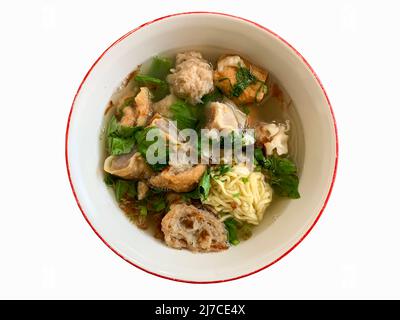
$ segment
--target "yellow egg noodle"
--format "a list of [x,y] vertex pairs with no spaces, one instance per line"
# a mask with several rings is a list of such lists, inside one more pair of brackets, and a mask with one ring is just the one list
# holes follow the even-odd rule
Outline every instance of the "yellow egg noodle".
[[234,166],[232,170],[220,176],[216,176],[211,179],[211,189],[208,198],[203,203],[209,206],[212,211],[219,214],[225,214],[222,219],[224,220],[229,217],[233,217],[240,221],[249,223],[254,225],[258,225],[262,219],[266,209],[272,201],[272,188],[265,180],[265,176],[260,172],[250,172],[245,166]]

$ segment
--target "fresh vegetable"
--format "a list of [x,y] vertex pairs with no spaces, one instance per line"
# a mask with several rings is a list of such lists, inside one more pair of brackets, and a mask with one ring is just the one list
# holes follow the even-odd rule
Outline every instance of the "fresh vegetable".
[[115,177],[109,173],[105,173],[104,178],[104,183],[108,186],[113,187],[116,179],[116,177]]
[[200,195],[200,199],[203,200],[207,199],[209,192],[211,188],[210,173],[208,169],[207,170],[203,175],[198,187]]
[[261,148],[255,148],[255,159],[262,168],[267,171],[270,181],[271,185],[278,195],[287,197],[295,199],[301,197],[298,190],[299,180],[296,165],[289,159],[285,157],[280,157],[276,155],[269,156],[265,157]]
[[166,57],[161,57],[157,56],[152,59],[152,62],[148,71],[146,74],[147,75],[151,77],[156,78],[161,80],[165,80],[167,75],[170,73],[170,69],[173,67],[173,63],[171,59]]
[[248,68],[243,67],[239,67],[239,68],[236,74],[236,82],[233,86],[232,91],[232,96],[237,97],[239,97],[246,88],[257,81],[257,78],[252,74]]
[[198,122],[193,109],[194,107],[185,102],[181,100],[178,100],[170,106],[170,111],[172,114],[172,120],[176,121],[178,129],[181,130],[188,128],[190,128],[194,129],[196,126]]
[[268,93],[268,88],[266,84],[264,83],[262,83],[257,90],[255,95],[254,98],[254,102],[257,103],[257,98],[260,92],[262,92],[264,95]]
[[231,171],[232,168],[233,167],[227,164],[223,164],[219,166],[218,169],[220,175],[223,175],[228,172]]
[[134,134],[138,131],[142,129],[142,127],[130,127],[119,124],[115,116],[112,116],[109,122],[107,130],[107,149],[111,155],[119,155],[126,154],[132,151],[135,141]]
[[133,182],[120,179],[117,179],[114,183],[114,188],[117,201],[119,202],[125,197],[133,198],[135,197],[137,193],[136,184]]
[[219,179],[219,177],[232,170],[232,166],[227,164],[222,164],[212,170],[212,178],[215,179]]
[[148,211],[146,206],[144,205],[140,205],[139,208],[139,215],[142,216],[147,216]]
[[167,204],[163,196],[157,195],[158,196],[151,197],[150,201],[148,202],[150,206],[152,211],[159,212],[163,210],[167,207]]
[[143,127],[130,127],[119,124],[115,116],[112,116],[109,122],[107,131],[107,135],[111,137],[127,138],[132,137],[135,133],[137,131],[141,129]]
[[[135,133],[135,139],[137,148],[143,157],[143,158],[147,160],[146,154],[149,147],[154,143],[161,137],[161,133],[158,133],[155,137],[155,139],[151,141],[147,140],[147,135],[150,130],[160,130],[156,127],[147,127]],[[160,171],[167,166],[169,161],[168,150],[167,146],[164,148],[159,148],[157,151],[161,152],[161,154],[156,154],[160,159],[161,160],[154,164],[149,164],[154,171]]]
[[248,183],[249,182],[249,178],[247,177],[242,177],[241,179],[243,183]]
[[158,101],[160,100],[169,94],[169,88],[167,82],[163,80],[151,76],[140,74],[135,76],[135,80],[139,86],[144,86],[149,88],[152,94],[153,98],[154,101]]
[[223,95],[219,88],[215,88],[215,90],[203,96],[201,100],[202,100],[202,104],[206,105],[210,102],[221,102],[223,99]]
[[183,194],[184,199],[188,200],[189,199],[199,199],[203,201],[207,199],[209,192],[211,188],[211,177],[209,169],[207,169],[207,170],[203,175],[197,187],[197,188],[190,192]]
[[108,142],[109,151],[111,155],[119,155],[126,154],[132,151],[135,141],[134,137],[128,138],[110,137],[108,138],[109,144]]
[[224,223],[228,233],[228,240],[230,244],[234,245],[238,245],[240,242],[237,232],[237,224],[236,220],[232,218],[229,218],[224,221]]

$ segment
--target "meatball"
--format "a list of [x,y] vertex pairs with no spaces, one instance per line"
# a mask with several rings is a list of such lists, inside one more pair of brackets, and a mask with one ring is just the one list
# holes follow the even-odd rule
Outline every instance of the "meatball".
[[192,51],[177,54],[176,59],[176,66],[172,74],[168,75],[167,80],[173,93],[177,96],[186,100],[192,104],[196,104],[201,102],[201,98],[206,94],[210,93],[213,89],[213,71],[211,66],[207,61],[203,59],[201,53]]

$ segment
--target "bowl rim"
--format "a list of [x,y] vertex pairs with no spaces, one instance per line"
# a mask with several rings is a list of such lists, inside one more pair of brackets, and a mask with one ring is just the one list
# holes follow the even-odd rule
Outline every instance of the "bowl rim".
[[[187,12],[183,12],[166,15],[144,23],[128,32],[112,43],[94,62],[84,77],[79,86],[73,100],[68,117],[65,136],[65,157],[67,173],[72,192],[78,206],[84,218],[94,232],[109,249],[125,261],[139,269],[149,274],[165,279],[179,282],[195,284],[209,284],[225,282],[236,280],[255,274],[273,265],[287,255],[299,245],[312,230],[320,218],[327,204],[331,194],[336,177],[338,162],[339,149],[337,125],[332,106],[325,89],[316,73],[308,62],[293,46],[280,36],[271,30],[263,26],[258,23],[242,17],[222,12],[202,11],[191,11]],[[163,275],[145,268],[136,264],[127,258],[121,253],[111,246],[98,232],[88,218],[81,205],[73,184],[69,166],[68,149],[68,144],[70,123],[76,100],[83,86],[91,72],[97,64],[110,49],[127,37],[146,26],[150,25],[156,22],[170,18],[179,16],[192,15],[205,14],[230,18],[249,23],[257,27],[273,36],[282,42],[298,56],[302,60],[314,77],[321,89],[324,95],[330,110],[331,117],[333,122],[335,138],[335,158],[334,169],[329,189],[323,204],[317,216],[309,228],[300,238],[295,244],[273,261],[262,267],[255,270],[235,277],[224,279],[208,281],[196,281],[171,277]]]

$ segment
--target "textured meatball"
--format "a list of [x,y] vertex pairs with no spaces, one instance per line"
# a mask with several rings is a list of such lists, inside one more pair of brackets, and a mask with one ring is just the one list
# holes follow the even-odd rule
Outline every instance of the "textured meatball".
[[211,66],[207,61],[203,59],[201,53],[192,51],[177,54],[176,59],[176,66],[172,73],[167,78],[167,80],[173,93],[177,96],[186,100],[193,104],[200,103],[203,96],[213,90],[213,71]]

